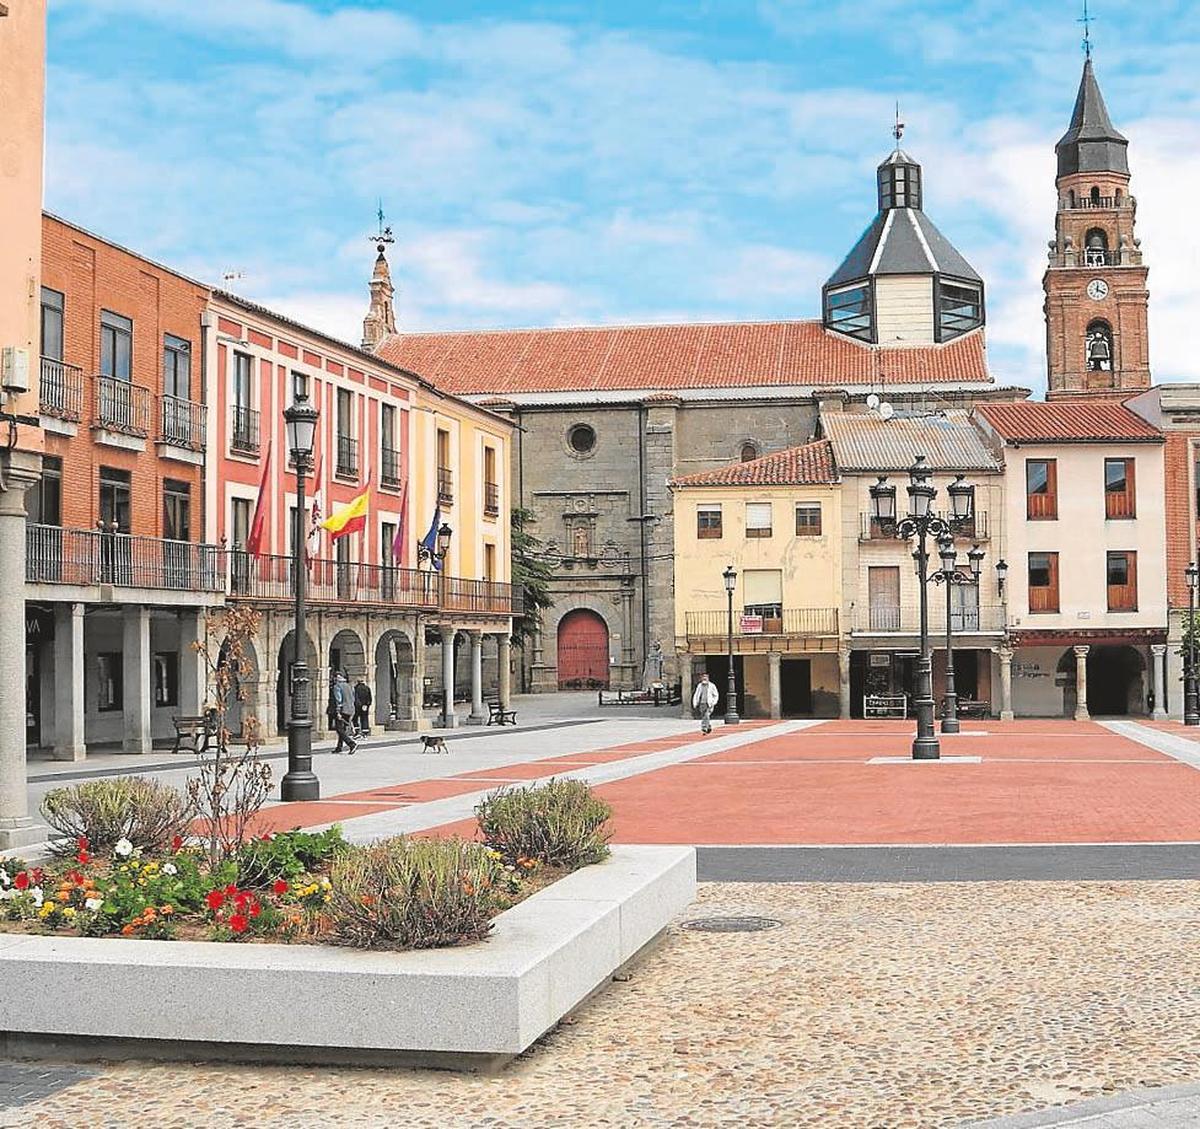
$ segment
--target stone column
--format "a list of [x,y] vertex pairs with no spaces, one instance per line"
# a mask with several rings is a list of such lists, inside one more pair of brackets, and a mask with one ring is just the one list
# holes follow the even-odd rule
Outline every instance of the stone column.
[[452,627],[445,626],[441,627],[441,640],[443,671],[443,704],[442,727],[455,728],[458,724],[454,706],[455,669],[454,654],[454,642],[455,632]]
[[1000,647],[997,652],[1000,664],[1000,687],[1001,697],[999,718],[1003,721],[1010,721],[1014,719],[1014,714],[1012,702],[1012,663],[1014,652],[1010,647]]
[[839,693],[839,716],[843,718],[850,718],[852,709],[850,672],[851,668],[851,651],[847,649],[840,649],[838,653]]
[[510,708],[511,692],[511,636],[509,631],[503,631],[497,636],[498,642],[498,698],[501,710]]
[[[195,644],[203,645],[203,632],[202,613],[198,611],[187,611],[181,615],[179,626],[179,714],[197,716],[203,712],[206,689],[204,655]],[[238,708],[236,704],[231,704],[231,713]]]
[[1090,716],[1087,707],[1087,680],[1086,661],[1090,648],[1087,644],[1072,647],[1076,658],[1076,691],[1077,699],[1074,719],[1078,721],[1089,720]]
[[[418,618],[412,636],[412,665],[400,664],[398,677],[399,685],[399,705],[397,728],[406,731],[424,731],[430,728],[430,723],[424,712],[425,673],[426,667],[425,624]],[[408,681],[409,691],[406,699],[404,689],[406,677]]]
[[693,658],[690,652],[683,652],[679,657],[681,693],[681,714],[684,719],[689,720],[693,719],[692,698],[694,692],[693,679]]
[[469,635],[471,652],[471,710],[466,722],[470,725],[483,725],[487,720],[488,716],[484,706],[482,694],[482,657],[483,635],[481,631],[471,631]]
[[130,753],[149,753],[152,747],[151,734],[150,635],[150,609],[142,604],[123,607],[123,638],[122,683],[124,734],[123,751]]
[[24,498],[26,490],[39,479],[41,462],[40,455],[6,450],[0,453],[0,474],[4,488],[0,493],[0,575],[13,590],[12,598],[0,600],[0,685],[5,691],[0,696],[0,850],[8,850],[41,841],[47,832],[29,817],[26,772],[26,694],[25,605],[22,597],[26,566],[26,521]]
[[1150,649],[1152,654],[1154,697],[1154,706],[1152,714],[1153,719],[1166,719],[1168,715],[1165,706],[1165,669],[1167,648],[1165,644],[1153,644]]
[[85,759],[84,624],[85,605],[81,603],[62,603],[54,606],[54,744],[52,755],[55,760],[80,761]]
[[780,719],[782,715],[781,686],[781,653],[774,651],[768,653],[769,675],[769,710],[771,719]]

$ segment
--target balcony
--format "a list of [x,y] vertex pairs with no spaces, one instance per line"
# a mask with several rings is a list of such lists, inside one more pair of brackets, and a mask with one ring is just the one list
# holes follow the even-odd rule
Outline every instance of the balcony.
[[1090,267],[1121,266],[1121,253],[1117,250],[1085,249],[1082,254],[1082,261],[1084,266]]
[[485,516],[494,517],[498,516],[500,512],[500,493],[499,484],[491,482],[485,483],[484,500],[484,510]]
[[260,449],[260,413],[256,410],[240,405],[233,405],[231,416],[230,447],[232,451],[244,455],[257,456]]
[[206,441],[206,405],[164,394],[161,399],[159,442],[194,452],[203,451]]
[[358,455],[358,441],[348,435],[338,434],[335,471],[337,476],[346,478],[357,479],[359,462]]
[[42,415],[56,418],[67,422],[78,423],[82,415],[83,386],[81,369],[64,361],[42,356],[41,361],[40,377],[39,410]]
[[[856,607],[851,614],[853,634],[884,634],[914,636],[919,635],[919,605],[878,605]],[[1000,634],[1004,631],[1005,613],[1003,605],[983,605],[976,607],[952,608],[951,613],[951,629],[953,634]],[[944,635],[946,624],[945,594],[941,587],[931,585],[928,614],[930,635],[936,638]]]
[[225,550],[215,546],[117,533],[28,524],[26,539],[26,581],[31,584],[51,584],[84,587],[103,585],[141,589],[160,589],[197,593],[221,593],[225,587]]
[[95,384],[95,424],[101,429],[144,440],[149,431],[149,390],[124,380],[106,376],[97,376]]
[[[957,525],[956,534],[957,539],[981,542],[990,539],[990,530],[989,515],[987,511],[977,511],[971,520]],[[896,541],[893,530],[885,527],[869,513],[863,512],[860,516],[860,542],[877,541]],[[948,520],[948,514],[938,514],[943,520]]]
[[1084,196],[1078,199],[1073,203],[1064,203],[1064,210],[1108,210],[1132,207],[1132,197],[1127,196],[1117,197],[1112,196],[1088,197]]
[[441,608],[446,611],[504,616],[519,614],[513,585],[508,583],[452,577],[445,577]]
[[[785,608],[779,617],[744,616],[735,608],[733,620],[734,636],[738,638],[759,637],[793,637],[802,638],[837,637],[839,632],[839,614],[837,608]],[[685,630],[689,641],[697,639],[726,638],[728,630],[728,610],[723,610],[685,612]]]
[[453,484],[453,473],[451,469],[440,465],[437,469],[437,500],[440,505],[451,505],[454,499]]
[[382,486],[395,488],[401,486],[401,472],[399,451],[393,448],[383,447],[381,451],[381,467],[380,480]]

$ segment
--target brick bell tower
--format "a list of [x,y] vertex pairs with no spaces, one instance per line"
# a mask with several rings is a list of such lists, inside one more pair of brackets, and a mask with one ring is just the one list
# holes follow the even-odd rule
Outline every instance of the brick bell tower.
[[1147,268],[1143,264],[1140,242],[1135,236],[1136,201],[1129,193],[1128,140],[1113,126],[1098,85],[1089,49],[1070,126],[1057,145],[1057,190],[1056,237],[1049,245],[1049,261],[1044,280],[1049,399],[1126,395],[1149,387]]

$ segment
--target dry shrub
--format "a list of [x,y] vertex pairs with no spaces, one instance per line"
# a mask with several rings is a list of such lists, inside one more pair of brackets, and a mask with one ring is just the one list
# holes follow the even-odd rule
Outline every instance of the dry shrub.
[[522,859],[531,859],[550,867],[572,870],[603,860],[609,853],[607,843],[612,834],[605,826],[612,813],[608,804],[601,800],[582,781],[554,779],[544,784],[499,789],[487,796],[475,809],[479,827],[487,845],[500,853],[506,863],[516,863]]
[[139,777],[113,777],[52,789],[42,798],[41,813],[47,824],[64,838],[51,844],[58,854],[74,854],[78,838],[86,836],[91,852],[107,855],[122,838],[150,853],[166,848],[176,835],[186,835],[194,810],[188,798],[169,786],[152,779]]

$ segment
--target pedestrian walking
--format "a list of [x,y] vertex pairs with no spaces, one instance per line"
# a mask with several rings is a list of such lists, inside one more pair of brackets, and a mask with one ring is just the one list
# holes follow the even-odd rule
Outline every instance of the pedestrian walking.
[[704,735],[712,732],[711,715],[719,699],[719,693],[716,686],[709,679],[708,672],[704,672],[694,692],[692,702],[694,710],[698,710],[701,718],[701,730]]
[[344,672],[339,671],[334,675],[333,694],[335,708],[334,727],[338,737],[338,743],[333,752],[341,753],[344,745],[348,747],[349,754],[353,755],[357,750],[357,742],[350,730],[355,713],[354,693]]
[[371,690],[361,677],[354,686],[355,720],[355,729],[357,737],[363,737],[369,735],[369,710],[373,700]]

